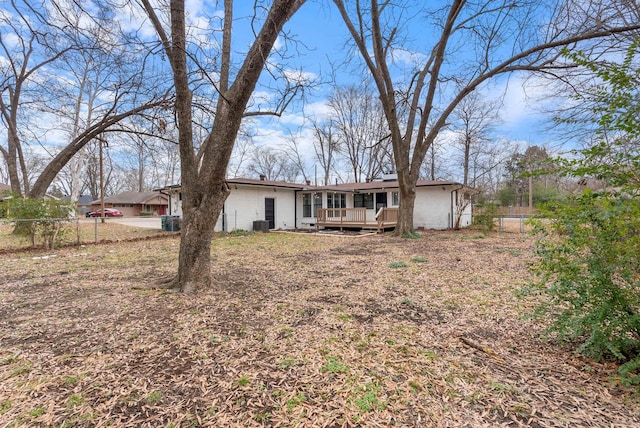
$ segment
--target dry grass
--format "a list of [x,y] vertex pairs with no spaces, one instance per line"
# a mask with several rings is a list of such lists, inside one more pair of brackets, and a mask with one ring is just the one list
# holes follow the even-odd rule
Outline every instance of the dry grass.
[[640,427],[640,415],[635,396],[609,380],[616,367],[581,360],[566,350],[541,341],[541,326],[523,318],[533,301],[516,299],[513,292],[527,280],[526,265],[531,258],[531,239],[525,235],[505,233],[487,236],[472,232],[428,232],[419,240],[404,240],[381,236],[346,238],[277,233],[215,238],[212,251],[215,288],[190,296],[138,289],[176,270],[178,238],[62,249],[51,253],[0,254],[0,426],[116,426],[121,427],[336,426],[492,427],[497,426],[566,427]]
[[[64,224],[56,246],[65,246],[109,241],[114,242],[154,236],[161,234],[160,230],[125,225],[116,223],[113,219],[106,219],[104,224],[100,223],[100,219],[76,219]],[[30,238],[27,236],[13,234],[14,225],[6,220],[0,223],[0,251],[7,252],[18,250],[30,249],[32,245]],[[36,241],[36,247],[43,247],[43,241],[39,237]],[[141,217],[140,220],[144,221],[147,218]],[[135,224],[135,218],[131,220]]]

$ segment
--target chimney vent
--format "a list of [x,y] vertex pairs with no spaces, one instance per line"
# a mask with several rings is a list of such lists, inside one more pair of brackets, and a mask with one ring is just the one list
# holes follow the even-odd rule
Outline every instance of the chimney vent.
[[260,174],[260,181],[265,181],[266,177],[264,174]]

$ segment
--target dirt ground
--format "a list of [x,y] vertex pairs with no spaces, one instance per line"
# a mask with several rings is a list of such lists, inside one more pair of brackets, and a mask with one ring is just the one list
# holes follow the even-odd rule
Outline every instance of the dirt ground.
[[0,427],[241,427],[260,426],[305,427],[497,427],[640,427],[639,396],[615,383],[616,366],[583,360],[570,350],[542,340],[543,325],[526,317],[538,297],[517,298],[516,292],[528,280],[527,265],[532,259],[532,237],[515,233],[483,235],[476,231],[460,232],[425,232],[421,239],[405,240],[382,236],[348,237],[277,233],[216,237],[212,250],[214,287],[194,296],[144,289],[177,269],[178,237],[68,248],[47,252],[2,253],[0,259]]

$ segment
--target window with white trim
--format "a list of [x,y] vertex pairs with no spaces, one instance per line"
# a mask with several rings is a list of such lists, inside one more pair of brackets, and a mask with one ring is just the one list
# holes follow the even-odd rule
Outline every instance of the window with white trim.
[[310,193],[303,193],[302,197],[303,207],[303,217],[311,217],[312,215],[312,205],[311,207],[312,199],[312,194]]
[[332,208],[346,208],[346,194],[344,193],[328,193],[327,196],[327,208],[331,209]]

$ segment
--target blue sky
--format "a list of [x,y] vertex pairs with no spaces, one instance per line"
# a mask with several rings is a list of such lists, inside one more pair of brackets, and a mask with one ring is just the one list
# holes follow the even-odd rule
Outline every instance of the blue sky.
[[[338,12],[329,0],[309,0],[284,28],[301,44],[289,52],[295,53],[288,64],[293,68],[300,68],[305,72],[326,80],[332,71],[331,62],[340,66],[335,74],[339,84],[359,83],[363,78],[354,65],[343,65],[344,60],[350,55],[344,51],[349,36]],[[542,93],[540,88],[526,82],[523,76],[512,76],[507,87],[507,79],[497,82],[490,89],[484,89],[491,97],[506,91],[501,123],[496,129],[495,138],[519,142],[521,145],[546,143],[550,138],[543,132],[542,118],[529,104],[522,85],[530,84],[527,92],[530,98],[536,98]],[[292,108],[280,119],[260,120],[258,143],[278,146],[285,139],[288,132],[295,132],[304,121],[302,111]],[[235,48],[238,52],[245,50],[252,38],[248,25],[251,14],[253,1],[236,1],[234,14],[236,31],[234,35]],[[204,0],[188,0],[187,6],[191,23],[197,24],[202,28],[211,28],[209,18],[221,14],[210,8],[220,3]],[[305,115],[321,115],[327,111],[326,98],[332,87],[327,84],[318,87],[312,92],[305,107]],[[156,39],[155,31],[148,25],[141,24],[147,19],[141,9],[134,13],[129,10],[121,10],[121,23],[126,24],[132,29],[140,30],[150,39]],[[420,33],[420,20],[414,24],[416,38],[429,36]],[[310,138],[306,138],[305,143],[308,154],[312,152]],[[56,133],[50,133],[47,138],[55,139]],[[405,53],[409,58],[413,53],[408,49]],[[279,39],[279,44],[283,44],[283,39]]]
[[[306,47],[301,48],[302,55],[293,62],[305,71],[324,76],[331,72],[331,62],[341,64],[346,57],[345,44],[349,36],[339,14],[333,5],[326,1],[312,1],[306,3],[285,28],[303,42]],[[521,142],[525,144],[544,144],[552,138],[544,132],[546,118],[538,112],[534,101],[543,95],[544,86],[540,87],[535,79],[529,79],[524,75],[513,75],[508,78],[504,77],[483,89],[489,99],[504,94],[504,106],[501,111],[501,123],[496,128],[496,137]],[[342,65],[336,74],[339,84],[358,83],[363,77],[355,70],[355,66]],[[286,117],[278,123],[272,120],[269,122],[275,133],[283,132],[293,123],[297,123],[295,119]],[[330,86],[326,85],[316,90],[314,102],[321,105],[330,91]],[[313,104],[307,108],[311,111],[322,111],[321,106]],[[241,16],[242,12],[238,11],[235,16]]]

